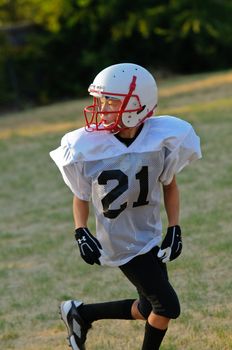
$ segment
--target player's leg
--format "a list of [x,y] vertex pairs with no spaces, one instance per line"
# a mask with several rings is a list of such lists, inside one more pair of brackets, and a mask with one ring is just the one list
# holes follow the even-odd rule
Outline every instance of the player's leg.
[[143,341],[142,350],[157,350],[159,349],[168,328],[168,324],[170,320],[170,319],[163,316],[157,315],[152,312],[151,312],[150,316],[149,316],[145,326],[144,340]]
[[140,320],[146,320],[146,319],[140,311],[138,305],[139,307],[139,302],[140,302],[139,300],[135,300],[133,304],[132,303],[131,314],[133,318],[133,319]]
[[[178,298],[174,290],[168,280],[166,265],[159,261],[156,255],[158,247],[155,247],[151,252],[137,257],[133,259],[128,263],[120,267],[122,271],[127,277],[137,288],[151,306],[152,312],[148,314],[149,308],[148,306],[143,313],[144,318],[147,319],[145,330],[144,341],[142,350],[157,350],[159,347],[165,334],[170,319],[179,317],[180,309]],[[140,310],[144,303],[138,305],[138,309],[140,305]]]
[[144,341],[142,350],[153,349],[151,350],[158,349],[165,335],[168,325],[170,319],[159,315],[154,314],[152,311],[152,307],[149,301],[140,293],[140,299],[135,301],[132,306],[132,317],[138,320],[138,319],[143,320],[147,320],[145,327]]
[[84,304],[81,306],[79,311],[85,321],[91,323],[98,320],[105,319],[117,319],[132,320],[133,318],[131,314],[131,312],[132,306],[135,300],[136,299],[124,299],[126,300],[121,300],[105,302],[100,303],[88,304]]
[[91,327],[93,322],[102,319],[119,319],[130,320],[134,319],[131,313],[132,307],[135,301],[134,299],[128,299],[124,300],[114,301],[109,302],[89,304],[84,304],[80,301],[76,300],[70,300],[62,302],[60,307],[61,311],[61,316],[68,330],[69,336],[68,335],[69,342],[73,350],[85,350],[85,345],[87,333]]

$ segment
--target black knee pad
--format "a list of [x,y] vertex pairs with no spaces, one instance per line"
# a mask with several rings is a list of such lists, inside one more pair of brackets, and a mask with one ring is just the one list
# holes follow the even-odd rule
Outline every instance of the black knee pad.
[[173,294],[172,298],[167,299],[162,301],[164,302],[162,303],[155,297],[157,296],[149,296],[149,300],[152,308],[152,310],[155,314],[166,317],[171,319],[175,319],[179,317],[180,313],[180,306],[179,301],[176,295],[177,294]]
[[171,312],[169,317],[172,319],[177,319],[180,315],[181,311],[179,302],[176,306],[174,306],[172,311]]
[[169,315],[168,317],[172,319],[177,319],[180,315],[181,312],[180,305],[178,298],[175,299],[177,300],[174,299],[172,304],[167,311],[168,315]]
[[142,316],[147,320],[152,310],[152,307],[149,301],[144,298],[142,298],[141,300],[140,298],[138,305],[138,309]]

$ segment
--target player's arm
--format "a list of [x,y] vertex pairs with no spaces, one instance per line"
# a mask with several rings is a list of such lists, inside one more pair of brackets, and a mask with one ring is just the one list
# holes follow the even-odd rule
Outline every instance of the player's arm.
[[82,200],[75,196],[74,195],[73,202],[73,214],[75,226],[75,236],[80,252],[81,256],[87,263],[92,265],[96,263],[100,265],[99,257],[101,256],[100,249],[102,248],[99,242],[90,232],[87,227],[87,225],[89,214],[89,202]]
[[174,226],[179,224],[179,218],[180,204],[179,191],[175,176],[174,175],[173,179],[169,185],[163,185],[163,190],[164,204],[167,215],[168,221],[168,225],[169,227]]
[[77,196],[74,195],[73,202],[73,214],[75,226],[75,229],[81,227],[86,227],[89,215],[89,203],[90,202],[79,199]]
[[181,230],[179,224],[179,220],[180,202],[178,186],[176,180],[175,176],[169,185],[163,185],[164,204],[168,220],[168,227],[166,235],[161,245],[160,249],[158,253],[158,257],[165,263],[172,260],[176,259],[180,255],[182,248]]

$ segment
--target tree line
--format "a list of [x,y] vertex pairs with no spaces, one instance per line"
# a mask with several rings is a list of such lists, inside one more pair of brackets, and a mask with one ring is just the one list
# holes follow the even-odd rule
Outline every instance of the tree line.
[[108,65],[120,62],[132,62],[140,64],[153,71],[164,70],[179,73],[191,73],[214,70],[226,69],[231,67],[232,54],[232,0],[224,0],[114,0],[0,0],[0,105],[22,107],[26,104],[44,104],[63,99],[79,97],[85,95],[89,83],[97,72]]

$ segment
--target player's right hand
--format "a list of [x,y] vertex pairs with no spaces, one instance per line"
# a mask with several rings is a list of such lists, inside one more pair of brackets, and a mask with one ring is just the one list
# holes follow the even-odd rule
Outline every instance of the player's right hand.
[[82,257],[85,262],[92,265],[95,263],[99,265],[100,265],[100,261],[99,258],[101,255],[100,249],[102,249],[101,245],[97,239],[91,234],[87,227],[79,228],[75,229],[75,236],[80,252],[81,257]]

